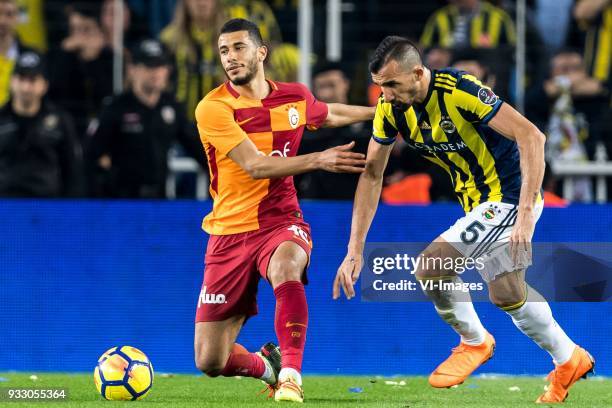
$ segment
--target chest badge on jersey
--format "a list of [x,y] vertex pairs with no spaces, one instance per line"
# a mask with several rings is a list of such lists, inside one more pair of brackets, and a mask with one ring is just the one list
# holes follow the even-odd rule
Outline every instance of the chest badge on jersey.
[[439,124],[440,128],[446,133],[451,134],[455,132],[456,130],[456,126],[448,116],[442,116],[442,119]]
[[300,122],[300,116],[299,111],[298,111],[296,106],[292,105],[289,105],[287,110],[288,114],[288,121],[292,129],[296,129],[298,126]]
[[166,124],[171,125],[175,120],[176,114],[174,108],[171,106],[164,106],[161,110],[161,114],[162,118]]

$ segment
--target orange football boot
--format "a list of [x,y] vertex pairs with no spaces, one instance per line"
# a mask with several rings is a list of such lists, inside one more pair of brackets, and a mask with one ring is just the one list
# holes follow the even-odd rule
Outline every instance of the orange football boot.
[[466,344],[462,342],[456,347],[452,349],[452,354],[436,368],[429,378],[430,385],[437,388],[446,388],[463,383],[472,372],[492,357],[495,347],[495,340],[491,334],[487,332],[483,343],[476,346]]
[[536,403],[558,403],[562,402],[567,398],[569,388],[581,378],[587,378],[587,375],[594,372],[594,359],[587,351],[580,347],[576,346],[570,359],[565,363],[561,365],[557,365],[553,371],[547,377],[550,383],[547,389],[536,401]]

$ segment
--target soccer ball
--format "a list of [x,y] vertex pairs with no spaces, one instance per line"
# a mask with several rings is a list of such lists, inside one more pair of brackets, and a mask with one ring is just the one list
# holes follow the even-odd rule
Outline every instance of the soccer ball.
[[94,382],[99,393],[107,400],[135,400],[144,398],[152,387],[154,375],[152,365],[148,358],[143,352],[136,348],[128,346],[119,346],[107,350],[99,359],[94,371]]

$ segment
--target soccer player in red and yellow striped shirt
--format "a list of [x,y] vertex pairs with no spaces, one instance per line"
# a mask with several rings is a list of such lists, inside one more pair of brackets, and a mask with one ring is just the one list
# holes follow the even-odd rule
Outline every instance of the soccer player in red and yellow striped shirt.
[[[282,83],[266,80],[263,67],[267,52],[256,25],[244,19],[234,19],[227,22],[222,29],[218,42],[221,61],[229,80],[209,93],[196,107],[196,118],[202,142],[208,157],[211,176],[210,192],[214,201],[213,210],[203,221],[203,229],[211,235],[206,254],[206,268],[196,316],[195,350],[197,367],[208,375],[245,376],[260,378],[270,385],[277,401],[303,401],[300,372],[308,322],[308,312],[304,288],[312,243],[308,224],[304,221],[291,175],[319,169],[335,172],[362,172],[365,161],[364,155],[350,151],[353,143],[312,154],[296,156],[304,128],[315,129],[322,126],[335,127],[373,119],[374,108],[322,103],[316,100],[304,85],[293,83]],[[273,286],[276,302],[275,328],[282,354],[279,359],[277,347],[268,344],[258,353],[250,353],[234,341],[246,319],[257,313],[256,290],[261,276]]]

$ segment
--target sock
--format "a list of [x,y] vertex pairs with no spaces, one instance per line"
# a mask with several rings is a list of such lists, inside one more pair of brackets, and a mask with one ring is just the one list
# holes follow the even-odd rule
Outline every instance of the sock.
[[293,378],[297,384],[301,386],[302,385],[302,381],[301,374],[296,370],[292,368],[282,368],[279,374],[279,381],[284,381],[289,377]]
[[228,377],[233,376],[242,376],[260,378],[265,374],[266,368],[265,364],[261,358],[254,353],[248,352],[242,345],[235,343],[225,366],[221,373],[221,375]]
[[567,335],[554,319],[549,305],[543,298],[542,301],[533,302],[529,301],[525,303],[521,307],[506,312],[511,316],[514,323],[517,327],[522,332],[530,338],[540,347],[548,352],[552,356],[554,364],[561,365],[570,359],[576,345]]
[[[435,308],[440,317],[454,329],[456,333],[460,335],[462,342],[469,345],[477,345],[481,344],[485,341],[486,331],[477,315],[470,297],[469,292],[445,291],[437,289],[425,289],[426,294],[432,299]],[[461,283],[462,281],[459,277],[455,277],[450,281]]]
[[287,281],[278,286],[274,290],[274,294],[276,298],[275,329],[281,351],[281,363],[282,369],[291,368],[300,373],[306,337],[308,321],[308,308],[305,294],[304,285],[298,281]]

